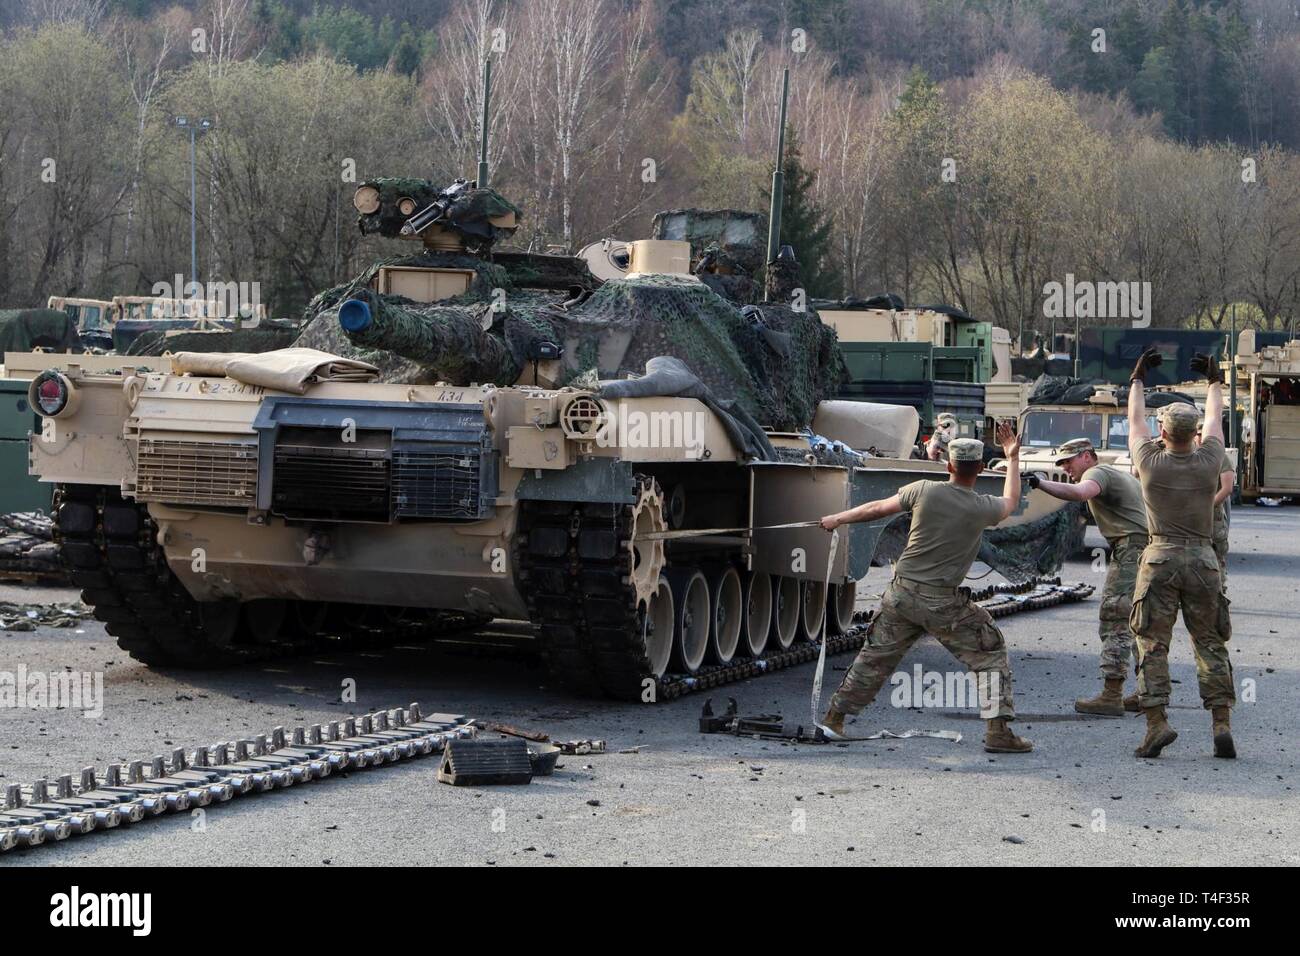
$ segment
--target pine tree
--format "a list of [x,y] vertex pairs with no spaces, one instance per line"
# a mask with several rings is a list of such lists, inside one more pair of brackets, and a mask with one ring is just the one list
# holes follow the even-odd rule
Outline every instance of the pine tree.
[[[831,238],[832,222],[813,198],[817,173],[803,165],[799,144],[793,129],[787,128],[783,170],[784,178],[779,243],[793,247],[808,297],[833,298],[841,295],[841,277],[831,257]],[[764,201],[770,206],[770,186],[764,189]]]

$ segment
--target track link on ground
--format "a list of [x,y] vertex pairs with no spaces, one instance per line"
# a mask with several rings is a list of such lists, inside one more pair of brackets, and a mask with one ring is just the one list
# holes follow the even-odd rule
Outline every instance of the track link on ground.
[[92,767],[59,778],[52,789],[47,780],[36,781],[31,787],[9,784],[0,813],[0,852],[59,841],[73,836],[135,823],[169,812],[181,812],[226,802],[239,795],[263,792],[318,780],[337,772],[358,770],[442,752],[447,740],[475,735],[477,729],[469,718],[444,714],[422,715],[418,703],[410,706],[293,730],[288,736],[280,726],[267,735],[187,750],[175,749],[170,756],[109,766],[101,779]]

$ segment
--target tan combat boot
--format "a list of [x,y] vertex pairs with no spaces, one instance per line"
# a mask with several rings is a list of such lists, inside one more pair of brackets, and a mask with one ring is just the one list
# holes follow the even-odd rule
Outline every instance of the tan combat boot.
[[1135,714],[1141,712],[1139,700],[1139,696],[1136,692],[1123,698],[1123,707],[1126,712]]
[[827,712],[822,722],[823,727],[836,734],[842,736],[844,735],[844,722],[846,715],[831,707]]
[[1123,694],[1124,678],[1105,678],[1103,691],[1096,698],[1076,700],[1074,707],[1077,712],[1085,714],[1118,717],[1122,717],[1125,711]]
[[1212,729],[1215,757],[1231,759],[1236,757],[1235,747],[1230,728],[1230,716],[1231,708],[1226,706],[1217,706],[1212,709]]
[[1025,753],[1032,751],[1032,742],[1018,736],[1010,729],[1006,718],[992,718],[987,721],[987,726],[984,749],[988,752],[995,753]]
[[1161,706],[1145,708],[1147,724],[1146,734],[1141,744],[1133,753],[1140,758],[1147,757],[1154,758],[1159,756],[1163,748],[1173,743],[1178,735],[1168,723],[1166,718],[1165,707]]

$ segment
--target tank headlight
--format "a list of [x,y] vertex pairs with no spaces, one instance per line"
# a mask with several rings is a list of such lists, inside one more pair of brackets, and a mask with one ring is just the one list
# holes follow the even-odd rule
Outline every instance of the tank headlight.
[[42,417],[55,418],[68,413],[75,409],[78,397],[77,391],[68,378],[57,370],[47,370],[35,378],[28,389],[28,402]]

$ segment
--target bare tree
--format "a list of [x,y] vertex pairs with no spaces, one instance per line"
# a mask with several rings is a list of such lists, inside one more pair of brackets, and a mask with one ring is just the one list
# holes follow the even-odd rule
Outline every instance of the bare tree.
[[172,48],[173,32],[171,23],[164,19],[157,36],[149,38],[149,45],[142,48],[137,30],[124,24],[118,25],[118,37],[123,53],[122,64],[128,79],[130,91],[136,109],[134,145],[130,162],[131,177],[124,187],[126,199],[126,221],[122,236],[122,259],[130,259],[147,130],[153,104],[165,77],[164,66]]
[[536,182],[546,184],[535,193],[542,222],[552,227],[559,246],[572,250],[575,235],[574,206],[582,180],[602,158],[594,149],[600,126],[608,121],[606,94],[610,84],[611,31],[607,30],[608,10],[604,0],[535,0],[527,6],[524,24],[515,39],[515,55],[519,56],[518,67],[527,78],[522,117],[527,127],[519,137],[524,152],[522,167],[532,170]]
[[37,23],[78,24],[92,30],[105,16],[108,4],[106,0],[32,0],[29,4],[31,19]]
[[[439,148],[433,163],[444,171],[474,169],[481,133],[484,90],[482,80],[484,60],[491,55],[494,63],[488,133],[489,169],[497,167],[510,150],[512,130],[522,76],[510,54],[512,35],[507,13],[496,0],[463,0],[452,16],[450,25],[441,32],[439,58],[423,81],[424,116]],[[493,55],[493,43],[499,37],[507,49]]]

